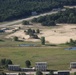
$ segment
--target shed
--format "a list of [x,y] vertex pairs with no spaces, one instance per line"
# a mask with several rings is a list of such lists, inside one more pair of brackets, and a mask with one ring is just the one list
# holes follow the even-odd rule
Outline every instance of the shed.
[[47,62],[36,62],[35,68],[36,70],[45,71],[47,70]]
[[21,68],[21,71],[27,71],[25,72],[30,71],[35,71],[35,69],[33,68]]
[[6,32],[4,30],[0,30],[0,33]]
[[62,71],[58,71],[58,75],[70,75],[70,71],[66,70],[60,70]]
[[20,71],[20,65],[8,65],[8,70],[15,71]]
[[34,11],[31,13],[33,17],[34,16],[38,14],[36,13],[38,12]]
[[71,62],[70,65],[70,69],[76,69],[76,62]]

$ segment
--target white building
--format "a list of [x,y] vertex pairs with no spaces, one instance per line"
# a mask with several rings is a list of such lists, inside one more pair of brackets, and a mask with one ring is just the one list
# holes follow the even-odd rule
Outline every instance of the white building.
[[45,71],[47,70],[47,62],[36,62],[35,67],[36,70]]
[[6,73],[6,75],[18,75],[18,73]]
[[8,65],[8,70],[15,71],[20,71],[20,65]]
[[76,69],[76,62],[71,62],[70,65],[70,69]]

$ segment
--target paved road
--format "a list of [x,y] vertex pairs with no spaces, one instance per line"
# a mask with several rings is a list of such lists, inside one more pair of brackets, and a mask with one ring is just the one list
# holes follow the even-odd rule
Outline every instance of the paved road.
[[24,20],[30,20],[34,18],[37,18],[41,16],[49,15],[57,13],[59,11],[53,11],[46,13],[35,16],[32,16],[28,18],[18,20],[10,22],[4,24],[0,24],[0,27],[3,27],[16,24],[19,23],[20,23]]

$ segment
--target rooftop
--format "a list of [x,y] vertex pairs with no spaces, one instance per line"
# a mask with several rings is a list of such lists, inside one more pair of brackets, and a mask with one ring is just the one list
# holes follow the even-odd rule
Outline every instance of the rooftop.
[[76,62],[69,62],[72,64],[76,64]]
[[56,71],[59,72],[70,72],[70,70],[58,70],[60,71]]
[[46,62],[35,62],[38,63],[48,63]]
[[7,65],[10,66],[21,66],[19,65]]

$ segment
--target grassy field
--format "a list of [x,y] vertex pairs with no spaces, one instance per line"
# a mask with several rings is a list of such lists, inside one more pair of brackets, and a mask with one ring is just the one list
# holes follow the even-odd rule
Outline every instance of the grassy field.
[[22,44],[35,44],[41,46],[41,43],[39,42],[34,42],[26,41],[24,42],[18,41],[6,40],[8,41],[4,40],[2,41],[0,41],[0,47],[17,47]]
[[35,64],[35,62],[42,61],[49,63],[48,64],[48,68],[51,69],[59,69],[57,70],[61,69],[64,70],[65,69],[69,69],[69,66],[70,62],[75,61],[76,61],[76,51],[63,50],[65,49],[63,48],[52,48],[48,47],[50,48],[44,47],[39,47],[41,48],[37,47],[1,47],[0,50],[0,59],[5,58],[11,59],[12,60],[14,64],[19,64],[23,67],[25,67],[25,62],[26,60],[30,60],[32,64],[33,67]]

